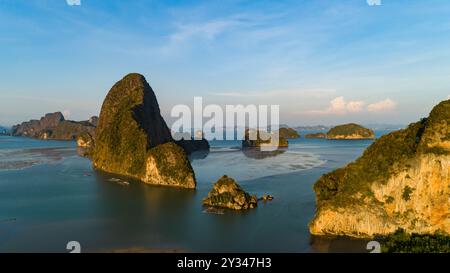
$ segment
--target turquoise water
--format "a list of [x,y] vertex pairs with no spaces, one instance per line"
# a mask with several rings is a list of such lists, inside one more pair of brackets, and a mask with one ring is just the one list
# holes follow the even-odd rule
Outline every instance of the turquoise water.
[[[79,241],[83,251],[93,252],[138,249],[149,251],[228,252],[316,252],[339,251],[365,251],[362,242],[341,238],[314,238],[310,236],[307,226],[315,212],[315,198],[311,187],[320,176],[357,158],[372,141],[334,141],[318,139],[303,139],[291,140],[289,148],[282,153],[265,156],[244,152],[238,149],[240,142],[211,141],[212,150],[205,158],[191,159],[199,185],[195,191],[152,186],[114,175],[93,171],[89,160],[78,156],[74,142],[42,141],[16,137],[0,136],[0,252],[67,252],[66,245],[69,241]],[[201,204],[214,182],[224,174],[234,177],[249,193],[260,195],[267,193],[276,197],[272,202],[259,204],[258,208],[246,212],[222,211],[218,213],[207,213]],[[380,135],[386,132],[376,132]]]

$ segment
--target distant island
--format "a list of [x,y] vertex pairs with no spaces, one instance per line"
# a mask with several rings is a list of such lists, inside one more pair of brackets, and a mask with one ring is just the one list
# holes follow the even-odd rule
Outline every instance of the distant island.
[[344,235],[356,237],[372,237],[378,235],[389,235],[400,229],[407,234],[450,234],[450,99],[435,106],[428,117],[410,125],[406,128],[383,136],[370,145],[360,158],[346,166],[324,175],[314,185],[317,201],[317,212],[309,227],[312,234],[319,235]]
[[295,129],[287,127],[282,127],[284,128],[280,128],[278,131],[280,137],[286,139],[296,139],[301,137],[299,133]]
[[305,138],[310,138],[308,139],[315,138],[321,139],[338,140],[352,140],[371,139],[375,139],[375,135],[373,131],[360,125],[354,123],[345,124],[336,126],[330,129],[326,133],[322,132],[310,133],[305,134]]
[[329,126],[321,125],[315,125],[311,126],[298,126],[294,127],[295,130],[300,131],[323,131],[328,130],[332,127]]
[[66,120],[61,112],[56,112],[47,114],[39,120],[31,120],[12,127],[11,132],[11,136],[22,136],[46,140],[74,140],[83,133],[87,133],[94,134],[98,118],[94,116],[85,121],[74,121]]
[[304,134],[306,135],[303,137],[308,138],[312,139],[310,138],[326,139],[327,137],[326,133],[308,133],[310,134]]
[[348,123],[350,124],[339,125],[332,128],[326,133],[327,139],[348,139],[352,140],[359,139],[374,139],[375,135],[373,131],[360,125],[353,123]]
[[[245,148],[260,148],[266,146],[272,146],[271,140],[276,136],[271,133],[257,130],[250,129],[246,129],[244,134],[244,138],[242,141],[242,147]],[[287,139],[279,135],[278,139],[278,143],[277,147],[282,148],[288,147],[288,143]]]

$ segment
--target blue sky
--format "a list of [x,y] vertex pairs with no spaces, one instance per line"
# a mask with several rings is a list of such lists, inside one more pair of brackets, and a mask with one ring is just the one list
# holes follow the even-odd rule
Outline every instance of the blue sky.
[[204,103],[227,104],[280,104],[281,121],[292,125],[333,124],[346,122],[373,123],[409,123],[427,115],[433,105],[450,96],[450,0],[382,0],[381,6],[369,6],[365,0],[243,1],[207,1],[81,0],[81,6],[68,6],[65,0],[0,0],[0,124],[9,125],[40,116],[47,112],[64,111],[71,119],[80,120],[99,113],[102,101],[111,86],[129,72],[138,72],[145,75],[156,93],[164,116],[168,118],[171,108],[178,103],[192,105],[194,96],[203,96]]

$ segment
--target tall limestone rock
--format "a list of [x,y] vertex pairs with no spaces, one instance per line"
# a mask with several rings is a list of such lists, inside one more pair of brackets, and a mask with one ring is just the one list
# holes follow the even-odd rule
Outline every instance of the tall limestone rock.
[[358,237],[371,237],[376,234],[384,235],[392,233],[399,229],[403,229],[408,233],[430,234],[437,233],[450,234],[450,100],[442,102],[433,109],[428,118],[412,124],[408,128],[383,136],[372,144],[359,159],[343,168],[334,171],[321,177],[314,186],[317,198],[317,211],[313,220],[310,224],[310,233],[318,235],[346,235]]
[[191,166],[183,149],[173,142],[170,131],[160,113],[160,109],[154,92],[143,76],[139,74],[129,74],[115,84],[109,92],[103,104],[95,135],[95,145],[92,158],[94,167],[107,172],[120,174],[138,179],[146,183],[187,188],[196,188],[195,177]]

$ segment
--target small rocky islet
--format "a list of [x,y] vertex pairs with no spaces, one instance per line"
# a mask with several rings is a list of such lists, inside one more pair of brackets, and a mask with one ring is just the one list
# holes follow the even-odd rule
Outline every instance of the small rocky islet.
[[[289,144],[286,138],[283,137],[274,133],[267,132],[260,130],[246,129],[244,135],[242,142],[242,148],[255,148],[270,147],[283,148],[287,148]],[[272,141],[277,138],[278,136],[278,142],[273,143]]]
[[303,137],[310,139],[326,139],[327,137],[326,133],[308,133],[310,134],[305,134],[305,136]]
[[350,124],[345,124],[336,126],[332,128],[327,132],[326,137],[327,139],[334,140],[338,140],[342,139],[347,140],[354,140],[371,139],[375,139],[375,135],[373,131],[360,125],[353,123],[348,123]]
[[213,207],[226,208],[236,210],[244,210],[253,208],[257,207],[258,198],[254,195],[251,195],[246,192],[237,184],[235,180],[225,175],[224,175],[214,184],[213,189],[209,192],[207,197],[203,201],[203,205]]
[[301,136],[295,129],[288,127],[282,127],[284,128],[280,128],[278,131],[280,137],[286,139],[296,139],[301,137]]
[[336,126],[332,128],[326,133],[321,132],[305,134],[305,138],[309,138],[310,139],[315,138],[319,139],[340,140],[358,140],[371,139],[375,139],[375,135],[373,130],[364,127],[358,124],[352,123],[348,123],[350,124],[345,124]]
[[245,210],[255,208],[257,207],[258,201],[268,202],[273,200],[275,198],[269,194],[264,194],[260,199],[255,195],[251,195],[244,190],[234,179],[224,175],[213,185],[213,189],[209,192],[207,197],[203,199],[203,205],[212,208],[225,208],[235,210]]

